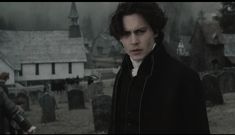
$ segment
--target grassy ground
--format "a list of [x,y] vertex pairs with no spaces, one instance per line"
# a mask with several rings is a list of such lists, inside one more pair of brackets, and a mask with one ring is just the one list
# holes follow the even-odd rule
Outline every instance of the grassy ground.
[[[55,94],[55,96],[58,102],[58,108],[60,108],[56,110],[57,121],[50,123],[46,124],[42,124],[40,123],[41,115],[41,110],[38,104],[32,105],[31,106],[31,111],[26,113],[28,117],[28,118],[37,128],[36,134],[41,134],[78,134],[95,133],[94,128],[92,112],[91,105],[89,102],[86,102],[86,109],[79,109],[70,111],[68,110],[68,106],[66,102],[66,95],[59,95]],[[226,93],[228,94],[224,94],[224,98],[225,104],[223,105],[216,106],[207,108],[210,128],[212,134],[234,134],[235,132],[235,93]]]
[[209,122],[210,128],[212,134],[235,134],[235,93],[227,93],[223,95],[225,103],[224,105],[220,105],[212,107],[208,107],[207,109]]
[[[59,102],[57,104],[58,108],[56,111],[56,116],[57,120],[54,122],[43,124],[40,123],[41,117],[41,109],[38,104],[32,105],[31,106],[31,111],[26,113],[28,117],[29,120],[37,127],[36,134],[80,134],[91,133],[95,133],[94,130],[93,118],[91,110],[91,104],[87,102],[86,104],[86,108],[84,109],[68,110],[68,104],[65,102]],[[56,95],[57,101],[58,101],[58,97],[60,96]]]

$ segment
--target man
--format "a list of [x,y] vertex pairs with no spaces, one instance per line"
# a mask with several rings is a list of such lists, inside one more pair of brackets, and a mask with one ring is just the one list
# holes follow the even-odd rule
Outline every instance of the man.
[[31,125],[31,123],[26,119],[22,116],[22,111],[19,107],[18,108],[14,102],[10,100],[7,94],[8,92],[6,85],[5,87],[5,83],[9,78],[9,74],[4,72],[0,74],[0,83],[1,81],[0,90],[0,134],[11,134],[9,126],[8,128],[9,121],[10,121],[14,120],[19,126],[22,129],[26,132],[29,133],[31,133],[35,132],[36,127]]
[[209,133],[209,128],[203,90],[200,79],[197,73],[192,70],[171,57],[166,51],[163,44],[164,35],[162,31],[167,21],[167,20],[163,12],[155,2],[142,3],[134,2],[129,2],[127,3],[120,3],[111,19],[110,30],[111,35],[120,41],[126,53],[123,60],[122,64],[115,81],[113,95],[111,125],[109,131],[111,133]]

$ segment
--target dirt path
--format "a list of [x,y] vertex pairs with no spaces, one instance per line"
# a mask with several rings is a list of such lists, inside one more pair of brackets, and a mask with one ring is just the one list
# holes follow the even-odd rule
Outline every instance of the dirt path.
[[235,93],[227,93],[223,95],[225,103],[224,105],[215,106],[213,107],[209,107],[207,108],[208,114],[209,123],[211,132],[213,134],[235,134]]

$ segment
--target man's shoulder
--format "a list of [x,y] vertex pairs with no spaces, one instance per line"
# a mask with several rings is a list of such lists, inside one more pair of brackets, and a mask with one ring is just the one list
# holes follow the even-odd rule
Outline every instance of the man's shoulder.
[[169,56],[168,58],[169,66],[168,64],[169,68],[169,71],[170,69],[171,73],[175,73],[181,76],[198,76],[198,73],[190,67],[179,60],[169,55],[167,56]]

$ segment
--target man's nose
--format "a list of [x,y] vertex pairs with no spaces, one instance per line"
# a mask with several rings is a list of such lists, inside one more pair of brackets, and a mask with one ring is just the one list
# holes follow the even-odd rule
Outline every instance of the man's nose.
[[139,40],[137,36],[135,34],[131,34],[131,44],[135,44],[134,45],[138,44]]

